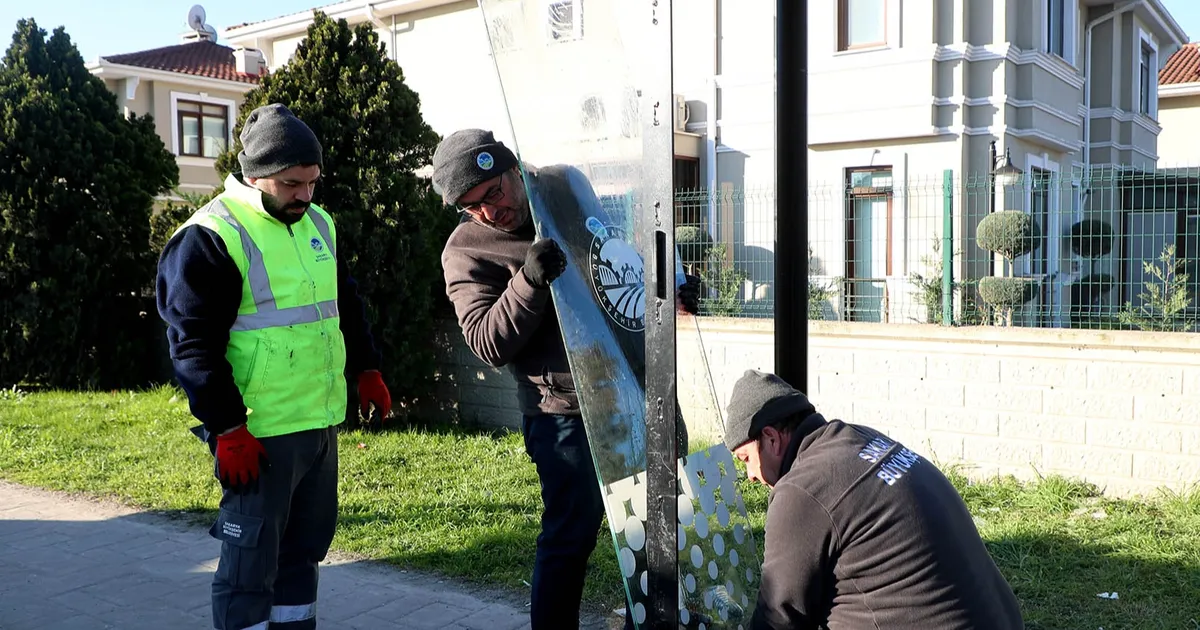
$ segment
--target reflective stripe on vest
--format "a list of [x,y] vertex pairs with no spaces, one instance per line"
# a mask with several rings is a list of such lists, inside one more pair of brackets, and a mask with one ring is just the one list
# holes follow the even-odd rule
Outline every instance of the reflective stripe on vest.
[[[244,254],[248,262],[247,276],[257,313],[239,314],[232,326],[232,331],[249,331],[311,323],[327,318],[339,316],[337,301],[331,300],[308,305],[279,309],[272,291],[262,252],[224,202],[218,198],[198,211],[211,214],[223,220],[238,232]],[[331,237],[329,226],[320,214],[311,208],[305,212],[313,222],[321,237],[329,246],[330,254],[336,258],[336,247]]]

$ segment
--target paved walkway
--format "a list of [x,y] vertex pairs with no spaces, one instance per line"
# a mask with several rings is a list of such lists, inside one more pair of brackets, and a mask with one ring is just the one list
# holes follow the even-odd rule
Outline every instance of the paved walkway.
[[[4,630],[90,630],[211,629],[209,586],[219,553],[219,543],[207,535],[206,529],[118,506],[0,482],[0,627]],[[510,596],[474,591],[430,577],[401,571],[380,564],[333,558],[323,563],[318,608],[319,627],[372,630],[442,628],[450,630],[514,630],[529,627],[528,609]],[[587,627],[607,627],[603,620],[593,618]]]

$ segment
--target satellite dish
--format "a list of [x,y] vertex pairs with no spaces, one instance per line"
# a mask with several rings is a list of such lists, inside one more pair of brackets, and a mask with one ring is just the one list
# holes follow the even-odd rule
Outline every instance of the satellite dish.
[[218,39],[218,34],[215,28],[211,25],[205,24],[202,30],[209,35],[210,41],[214,42]]
[[188,23],[191,28],[199,32],[204,30],[206,18],[206,13],[203,7],[197,4],[192,6],[188,14]]

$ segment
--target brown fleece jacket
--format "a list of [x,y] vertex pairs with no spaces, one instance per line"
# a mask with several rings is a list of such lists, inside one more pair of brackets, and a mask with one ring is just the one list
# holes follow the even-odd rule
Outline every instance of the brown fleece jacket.
[[442,259],[447,294],[453,305],[466,342],[474,354],[493,367],[507,367],[517,381],[520,409],[525,416],[543,413],[576,416],[580,414],[575,388],[550,291],[533,287],[521,271],[528,250],[535,238],[531,221],[519,232],[509,233],[468,220],[457,226],[444,248]]

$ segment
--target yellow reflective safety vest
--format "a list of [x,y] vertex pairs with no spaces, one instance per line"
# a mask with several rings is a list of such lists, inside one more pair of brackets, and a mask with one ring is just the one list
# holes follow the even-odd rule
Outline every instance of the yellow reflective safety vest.
[[230,175],[225,182],[225,191],[191,217],[182,227],[198,225],[219,234],[242,276],[242,299],[231,331],[226,355],[247,410],[247,428],[252,435],[261,438],[329,427],[343,422],[347,410],[346,353],[337,307],[338,285],[335,224],[322,208],[311,204],[303,219],[289,226],[268,215],[262,204],[262,193]]

